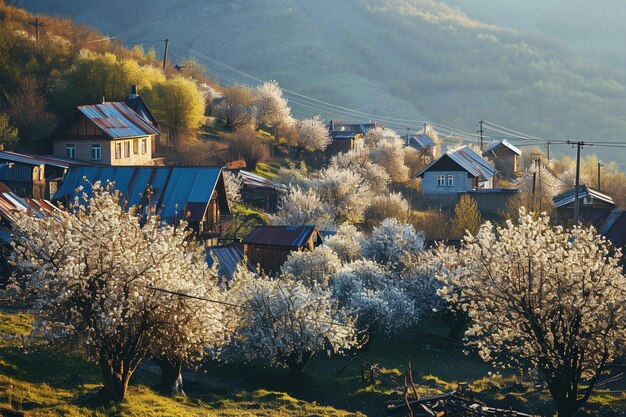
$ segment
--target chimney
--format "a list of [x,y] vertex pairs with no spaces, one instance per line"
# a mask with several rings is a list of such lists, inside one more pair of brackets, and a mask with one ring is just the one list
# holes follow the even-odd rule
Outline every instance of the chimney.
[[133,84],[131,87],[130,94],[131,95],[138,95],[137,90],[137,86]]

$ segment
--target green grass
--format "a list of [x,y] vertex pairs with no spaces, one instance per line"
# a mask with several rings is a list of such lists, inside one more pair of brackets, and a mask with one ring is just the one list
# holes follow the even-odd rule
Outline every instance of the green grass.
[[255,173],[269,179],[275,179],[281,166],[275,162],[269,162],[267,163],[259,162],[256,167],[254,173]]
[[[412,331],[392,341],[382,338],[375,338],[361,350],[347,356],[318,356],[309,363],[303,375],[295,375],[284,369],[258,364],[246,365],[209,362],[194,374],[185,377],[186,398],[164,396],[152,389],[160,379],[153,366],[145,366],[134,376],[126,401],[117,407],[92,406],[94,394],[101,385],[99,370],[76,352],[61,353],[28,344],[23,350],[21,338],[11,339],[0,347],[0,409],[23,410],[27,416],[194,416],[383,416],[385,401],[400,398],[404,378],[407,374],[407,362],[411,359],[416,392],[419,397],[431,396],[458,389],[461,384],[467,388],[469,394],[489,404],[547,415],[551,412],[551,401],[545,390],[535,388],[533,382],[510,370],[499,373],[472,353],[468,354],[444,337],[445,329],[437,323],[427,323],[418,331]],[[626,395],[608,392],[626,388],[626,382],[617,382],[593,395],[587,408],[593,415],[616,416],[626,412]],[[29,315],[0,313],[0,336],[12,335],[27,336],[31,328]],[[362,381],[360,375],[360,363],[378,364],[380,370],[373,385]],[[345,366],[356,355],[356,360]]]

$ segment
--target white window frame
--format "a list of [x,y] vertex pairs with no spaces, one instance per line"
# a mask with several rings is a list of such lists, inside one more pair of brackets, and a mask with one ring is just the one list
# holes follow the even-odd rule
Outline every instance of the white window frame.
[[441,174],[439,175],[437,175],[437,186],[445,186],[445,175]]
[[76,159],[76,145],[72,144],[68,144],[67,146],[66,144],[66,157],[69,159]]
[[447,186],[449,187],[453,187],[454,185],[454,175],[452,174],[448,174],[447,179]]
[[92,144],[91,147],[91,159],[95,161],[100,161],[102,158],[102,148],[101,144]]

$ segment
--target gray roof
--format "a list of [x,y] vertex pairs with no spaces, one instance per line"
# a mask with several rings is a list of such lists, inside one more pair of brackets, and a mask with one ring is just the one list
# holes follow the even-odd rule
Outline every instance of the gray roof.
[[436,144],[433,139],[428,136],[429,135],[422,133],[417,134],[409,136],[408,146],[417,149],[425,149],[430,148],[436,146]]
[[442,158],[448,157],[454,161],[471,175],[474,177],[478,177],[481,181],[487,181],[495,175],[496,171],[495,167],[490,164],[479,155],[470,149],[467,145],[461,147],[453,150],[449,150],[443,155],[424,169],[417,175],[418,177],[428,170]]
[[[579,199],[589,197],[602,201],[610,205],[616,206],[613,200],[609,195],[600,192],[591,188],[584,184],[579,187],[579,194],[578,192]],[[575,200],[575,188],[574,188],[553,197],[553,202],[557,208],[573,203]]]
[[77,109],[108,136],[113,139],[135,137],[150,135],[157,135],[160,133],[158,129],[134,111],[123,102],[108,102],[100,104],[78,106]]
[[518,155],[522,155],[522,151],[507,140],[503,139],[502,141],[491,144],[483,153],[483,156],[495,149],[502,146],[507,148]]

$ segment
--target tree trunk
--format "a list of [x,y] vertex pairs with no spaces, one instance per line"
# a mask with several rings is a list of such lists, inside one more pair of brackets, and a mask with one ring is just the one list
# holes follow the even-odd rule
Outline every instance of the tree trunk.
[[575,404],[574,404],[566,398],[557,403],[557,411],[558,417],[572,417],[576,414],[577,408]]
[[162,373],[162,379],[160,385],[160,389],[164,392],[176,395],[185,395],[183,390],[182,369],[182,361],[172,361],[167,358],[155,358],[155,360],[161,369]]
[[290,368],[291,372],[295,374],[299,374],[303,373],[304,367],[312,357],[314,353],[312,352],[294,352],[285,359],[284,363]]
[[104,385],[99,393],[105,403],[119,403],[124,400],[132,374],[129,370],[125,370],[123,365],[118,367],[114,366],[105,358],[101,358],[100,361],[101,368],[103,373]]

